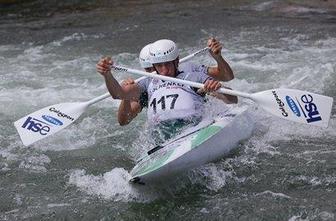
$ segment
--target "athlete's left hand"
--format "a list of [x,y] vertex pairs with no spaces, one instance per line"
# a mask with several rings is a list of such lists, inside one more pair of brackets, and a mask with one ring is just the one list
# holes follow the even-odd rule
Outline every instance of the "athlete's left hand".
[[222,46],[221,43],[214,38],[210,38],[207,43],[207,44],[210,49],[210,54],[215,58],[220,57],[221,55]]
[[208,79],[204,84],[204,91],[207,92],[212,92],[217,90],[221,87],[221,83],[219,81]]

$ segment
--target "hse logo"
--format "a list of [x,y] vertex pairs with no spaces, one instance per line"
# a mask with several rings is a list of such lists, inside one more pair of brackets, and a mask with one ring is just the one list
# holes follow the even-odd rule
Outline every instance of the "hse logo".
[[[293,112],[296,116],[300,117],[302,111],[302,113],[306,119],[307,123],[313,123],[311,122],[321,121],[322,119],[318,110],[318,108],[314,102],[313,101],[313,96],[309,94],[306,94],[301,96],[300,100],[299,101],[296,97],[296,104],[295,102],[291,97],[287,96],[286,95],[286,99],[287,103]],[[300,113],[300,108],[301,110],[301,112]]]
[[308,123],[311,123],[317,121],[321,121],[322,119],[319,112],[317,107],[315,103],[313,103],[313,97],[309,94],[305,95],[303,95],[301,96],[301,100],[304,104],[304,110],[299,101],[298,103]]
[[37,132],[41,134],[42,135],[47,135],[50,130],[50,125],[45,122],[42,121],[35,118],[29,117],[28,117],[24,123],[23,122],[22,128],[24,128],[28,130],[33,132]]
[[48,122],[58,126],[64,125],[62,124],[64,123],[59,120],[51,116],[47,115],[42,115],[42,118]]

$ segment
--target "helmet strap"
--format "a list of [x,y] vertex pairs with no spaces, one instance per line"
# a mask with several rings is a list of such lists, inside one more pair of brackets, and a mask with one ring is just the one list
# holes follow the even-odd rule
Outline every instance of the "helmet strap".
[[158,75],[160,75],[154,64],[153,63],[153,67],[155,71]]

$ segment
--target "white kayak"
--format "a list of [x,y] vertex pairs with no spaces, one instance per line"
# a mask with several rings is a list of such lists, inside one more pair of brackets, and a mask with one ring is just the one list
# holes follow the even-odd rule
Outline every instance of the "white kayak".
[[146,153],[146,155],[137,162],[136,166],[132,169],[130,182],[144,184],[150,182],[158,181],[176,174],[196,167],[226,156],[230,153],[231,150],[237,147],[239,142],[250,137],[254,127],[254,122],[247,109],[236,109],[217,117],[212,120],[205,120],[193,128],[190,128],[173,140],[169,141],[161,146],[156,147]]

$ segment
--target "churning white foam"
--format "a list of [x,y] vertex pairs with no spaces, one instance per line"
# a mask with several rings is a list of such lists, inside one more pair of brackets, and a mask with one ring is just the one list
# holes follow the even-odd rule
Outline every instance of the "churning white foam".
[[70,173],[69,184],[75,185],[81,190],[88,194],[98,196],[109,200],[126,202],[133,201],[137,201],[146,202],[151,200],[155,198],[155,195],[149,191],[144,187],[138,185],[136,186],[129,183],[131,176],[125,169],[121,168],[115,168],[110,171],[98,176],[86,174],[85,170],[75,170]]

